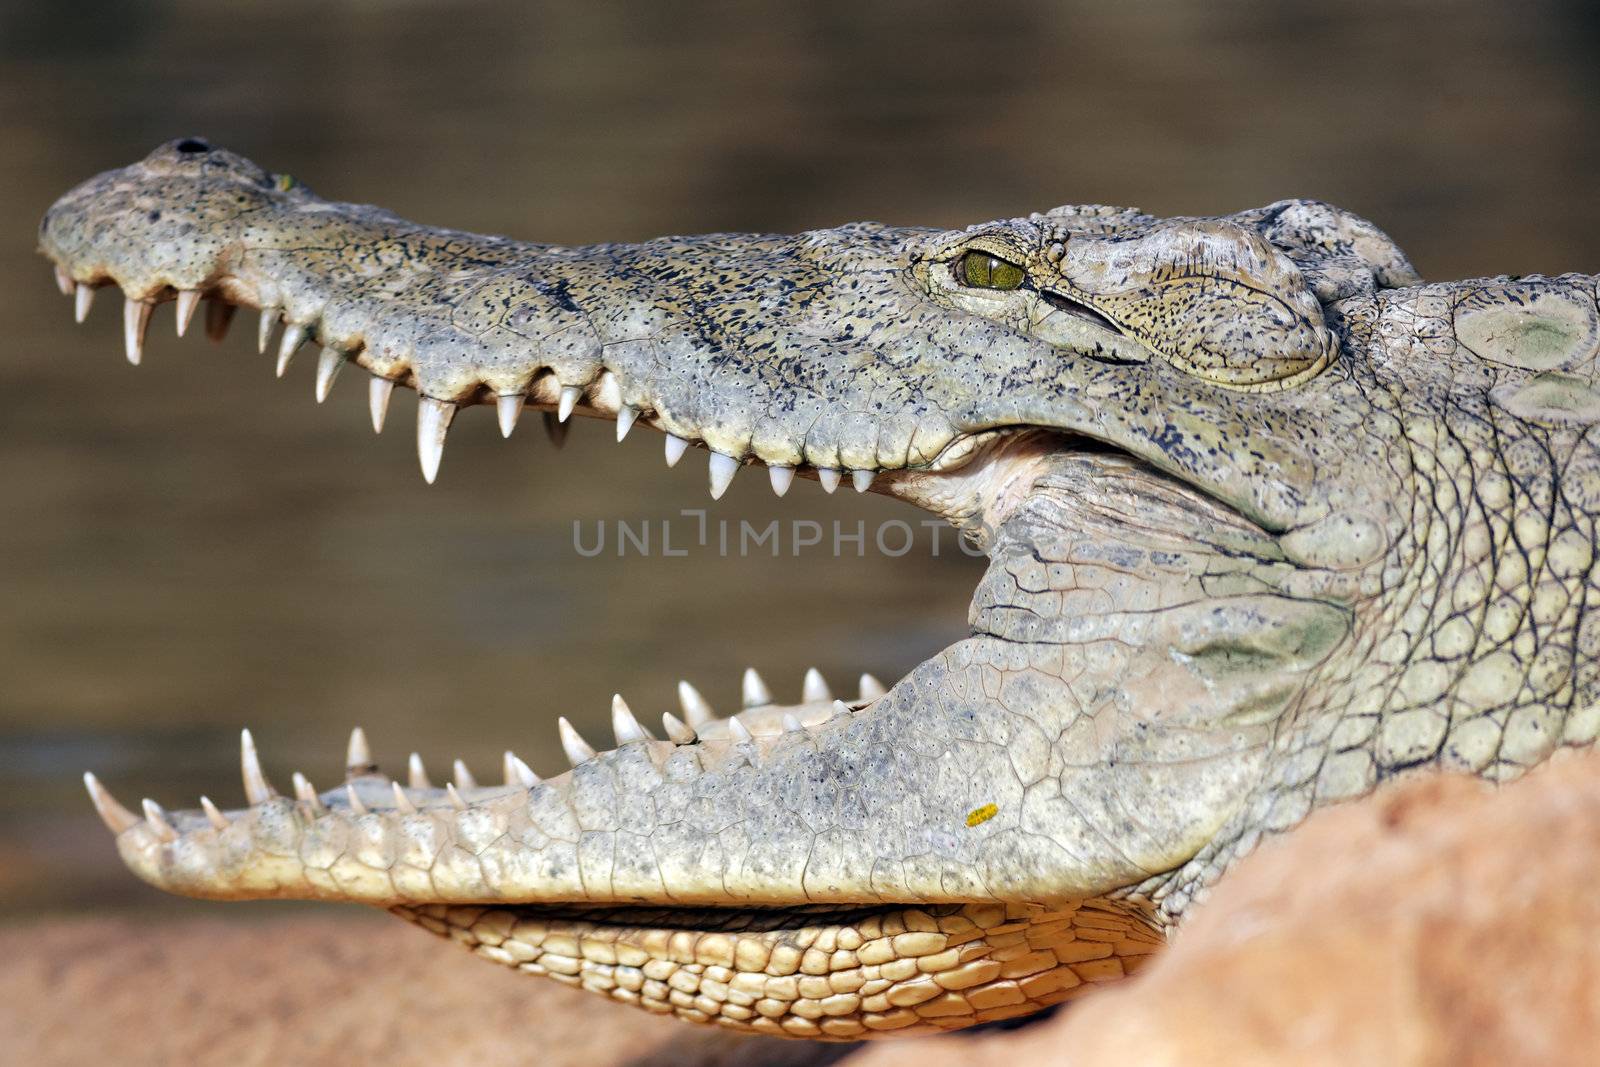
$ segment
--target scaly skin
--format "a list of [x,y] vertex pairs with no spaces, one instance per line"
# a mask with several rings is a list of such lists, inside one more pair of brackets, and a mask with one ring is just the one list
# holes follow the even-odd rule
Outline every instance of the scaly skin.
[[801,705],[778,707],[751,676],[745,712],[717,721],[686,693],[686,724],[667,718],[668,741],[650,738],[618,700],[616,749],[596,754],[562,724],[573,771],[543,783],[509,757],[505,785],[432,787],[419,764],[404,788],[376,771],[355,737],[346,789],[277,796],[245,738],[246,809],[131,815],[89,779],[128,866],[155,886],[199,897],[310,897],[378,904],[495,960],[685,1018],[780,1034],[843,1038],[944,1029],[1033,1010],[1133,968],[1236,857],[1325,804],[1362,795],[1398,774],[1455,767],[1502,781],[1597,734],[1594,526],[1600,495],[1597,280],[1577,275],[1423,285],[1395,246],[1367,222],[1318,202],[1290,201],[1219,219],[1154,219],[1128,209],[1073,207],[950,233],[862,224],[795,236],[725,235],[563,249],[416,226],[373,208],[327,202],[239,157],[191,139],[75,188],[45,215],[40,244],[81,307],[101,284],[123,288],[130,358],[138,358],[151,307],[178,297],[181,327],[204,293],[214,334],[237,305],[263,308],[263,348],[281,316],[280,367],[308,337],[323,345],[318,390],[351,361],[370,373],[378,423],[394,382],[419,390],[419,454],[430,481],[457,409],[492,401],[508,434],[523,406],[641,423],[710,450],[714,496],[742,465],[767,465],[780,492],[796,471],[831,487],[841,475],[950,518],[992,557],[971,607],[971,633],[884,692],[836,703],[813,678]]

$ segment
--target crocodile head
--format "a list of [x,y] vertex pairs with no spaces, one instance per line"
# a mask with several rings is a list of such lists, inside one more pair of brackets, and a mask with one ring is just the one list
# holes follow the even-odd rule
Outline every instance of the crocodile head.
[[1368,222],[1319,202],[1289,201],[1217,219],[1156,219],[1130,209],[1074,206],[951,232],[860,224],[796,235],[718,235],[579,247],[539,245],[420,226],[371,207],[331,202],[236,155],[188,138],[72,190],[45,215],[40,242],[82,318],[98,286],[121,287],[128,358],[138,363],[152,309],[174,300],[181,334],[203,298],[218,336],[238,306],[260,308],[263,352],[279,327],[279,373],[308,340],[318,344],[318,397],[351,362],[368,372],[376,428],[397,382],[417,390],[421,469],[434,479],[450,422],[466,406],[492,405],[507,436],[530,405],[558,432],[574,413],[662,431],[669,464],[703,446],[714,498],[744,466],[764,467],[781,494],[797,475],[897,497],[955,522],[992,560],[970,607],[971,633],[884,691],[868,679],[855,701],[837,701],[812,677],[799,704],[779,706],[750,674],[744,711],[719,720],[690,687],[656,739],[618,698],[615,748],[598,753],[561,721],[571,772],[544,782],[508,753],[503,785],[479,785],[463,768],[440,790],[416,760],[404,785],[378,772],[356,734],[343,788],[319,793],[298,774],[292,799],[270,786],[246,734],[244,809],[130,813],[88,779],[127,864],[151,884],[197,897],[314,897],[383,905],[490,958],[689,1019],[811,1038],[919,1032],[1030,1011],[1133,968],[1206,885],[1260,838],[1413,767],[1455,766],[1502,778],[1595,735],[1595,633],[1583,626],[1600,474],[1587,426],[1598,416],[1594,279],[1501,279],[1423,287],[1399,250]]

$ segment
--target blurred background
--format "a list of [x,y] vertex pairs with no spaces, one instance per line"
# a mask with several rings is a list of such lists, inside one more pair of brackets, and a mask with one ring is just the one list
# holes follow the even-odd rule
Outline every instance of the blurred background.
[[422,221],[570,244],[717,230],[795,230],[859,219],[950,227],[1075,202],[1133,204],[1158,214],[1221,213],[1294,195],[1325,198],[1374,219],[1406,248],[1426,278],[1600,269],[1600,17],[1585,4],[1070,3],[822,0],[721,3],[124,2],[79,5],[0,2],[0,916],[121,908],[243,910],[168,900],[125,875],[77,780],[91,766],[123,797],[191,807],[198,792],[238,805],[237,731],[252,726],[275,779],[301,768],[324,787],[338,782],[348,727],[362,723],[392,771],[415,747],[442,778],[455,755],[489,776],[508,745],[548,773],[563,767],[553,721],[564,713],[599,742],[613,690],[652,718],[671,708],[678,677],[730,707],[747,663],[790,700],[814,663],[842,690],[863,670],[891,680],[960,634],[980,563],[953,551],[887,556],[584,558],[573,549],[572,521],[659,521],[702,506],[715,519],[920,520],[909,507],[801,482],[780,502],[749,473],[712,504],[702,460],[667,469],[651,431],[615,445],[611,426],[581,421],[558,453],[531,419],[503,443],[486,408],[456,421],[437,486],[417,475],[409,395],[397,396],[388,433],[372,437],[358,374],[316,407],[309,354],[279,383],[246,325],[219,347],[171,338],[171,310],[158,311],[142,369],[124,363],[114,293],[78,328],[34,247],[38,216],[68,187],[179,135],[201,134],[335,198],[375,202]]

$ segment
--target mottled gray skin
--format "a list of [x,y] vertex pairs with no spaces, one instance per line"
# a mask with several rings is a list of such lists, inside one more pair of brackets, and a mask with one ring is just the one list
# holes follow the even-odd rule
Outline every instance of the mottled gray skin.
[[[149,882],[194,896],[312,896],[379,903],[698,905],[749,911],[805,906],[1119,903],[1161,929],[1258,840],[1401,773],[1453,767],[1504,781],[1568,746],[1591,745],[1597,733],[1594,527],[1600,496],[1597,279],[1571,275],[1422,285],[1400,251],[1369,223],[1322,203],[1292,200],[1218,219],[1153,219],[1130,209],[1076,207],[949,232],[859,224],[794,236],[722,235],[566,249],[421,227],[372,208],[328,202],[227,152],[178,141],[73,190],[44,217],[41,248],[79,284],[119,284],[131,300],[156,304],[183,290],[269,311],[370,371],[454,408],[516,394],[549,409],[566,386],[583,390],[578,410],[611,418],[625,405],[650,425],[751,465],[878,471],[873,488],[946,515],[987,548],[993,561],[971,604],[972,635],[916,668],[882,697],[785,733],[752,713],[753,741],[711,723],[692,744],[632,740],[538,786],[464,790],[465,811],[431,788],[410,790],[423,815],[397,812],[385,778],[354,779],[373,814],[359,817],[339,791],[310,806],[277,798],[231,814],[225,831],[193,812],[121,827],[122,855]],[[1018,266],[1027,280],[1010,291],[968,285],[961,265],[969,252]]]

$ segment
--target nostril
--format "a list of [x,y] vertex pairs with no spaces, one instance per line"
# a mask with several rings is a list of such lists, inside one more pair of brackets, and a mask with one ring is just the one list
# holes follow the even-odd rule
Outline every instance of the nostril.
[[195,138],[188,138],[179,142],[176,146],[176,150],[181,153],[190,154],[208,152],[211,146],[206,141]]

